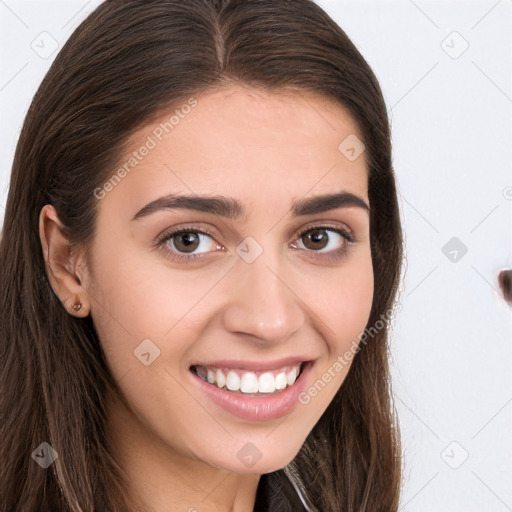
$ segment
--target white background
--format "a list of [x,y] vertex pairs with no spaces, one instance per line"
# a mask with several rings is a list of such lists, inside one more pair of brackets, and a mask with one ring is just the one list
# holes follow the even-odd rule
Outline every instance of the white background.
[[[397,315],[392,341],[394,393],[403,435],[405,471],[401,512],[503,512],[512,508],[512,312],[498,292],[497,272],[512,265],[512,0],[468,1],[363,1],[319,0],[319,4],[340,24],[373,68],[382,86],[392,125],[394,156],[407,249],[407,267],[401,291],[402,311]],[[61,46],[80,22],[100,1],[40,1],[0,0],[0,138],[0,221],[3,215],[14,149],[28,105],[56,53],[43,58],[36,52],[51,51],[53,44]],[[442,248],[455,236],[457,245]],[[462,258],[462,244],[468,249]]]

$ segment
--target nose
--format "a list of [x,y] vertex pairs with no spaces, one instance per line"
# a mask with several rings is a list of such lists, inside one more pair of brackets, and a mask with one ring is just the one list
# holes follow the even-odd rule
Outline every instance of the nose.
[[235,263],[235,267],[230,273],[230,285],[229,301],[224,311],[223,319],[224,327],[229,332],[248,335],[254,338],[260,344],[275,344],[287,340],[303,326],[306,320],[305,303],[305,297],[301,297],[294,288],[294,282],[289,282],[291,273],[283,273],[284,264],[279,263],[276,258],[267,257],[268,251],[264,251],[254,262],[248,263],[241,259]]

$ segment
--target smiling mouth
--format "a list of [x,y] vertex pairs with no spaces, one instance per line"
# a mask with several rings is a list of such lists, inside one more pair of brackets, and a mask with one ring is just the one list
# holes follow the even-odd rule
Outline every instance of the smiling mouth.
[[265,396],[279,393],[285,389],[292,386],[300,376],[307,362],[303,362],[292,366],[286,366],[275,370],[257,371],[249,371],[234,369],[195,365],[191,366],[190,370],[203,380],[208,383],[218,388],[230,391],[237,394],[249,396]]

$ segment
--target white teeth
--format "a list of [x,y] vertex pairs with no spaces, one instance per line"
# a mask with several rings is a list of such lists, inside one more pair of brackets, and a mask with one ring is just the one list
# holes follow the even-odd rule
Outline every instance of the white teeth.
[[226,386],[229,390],[234,391],[238,391],[240,388],[240,378],[237,373],[233,371],[229,371],[227,375],[226,382]]
[[258,380],[258,391],[261,393],[273,393],[275,390],[275,380],[273,376],[270,372],[266,372],[261,375]]
[[285,388],[287,384],[287,380],[285,372],[280,372],[275,378],[275,386],[277,390],[281,390]]
[[244,393],[254,393],[258,392],[258,379],[253,372],[244,373],[241,379],[240,390]]
[[287,384],[291,386],[292,385],[293,385],[298,375],[299,372],[300,371],[295,368],[293,368],[286,376]]
[[226,379],[224,374],[221,369],[217,369],[216,373],[216,377],[215,381],[217,385],[219,388],[223,388],[224,387],[226,383]]
[[241,370],[230,370],[225,373],[221,368],[209,368],[201,366],[196,367],[197,373],[204,380],[221,388],[227,387],[229,391],[238,391],[242,393],[252,394],[257,393],[274,393],[294,384],[300,372],[301,364],[291,367],[286,367],[277,371],[267,371],[262,373],[251,371],[245,372]]

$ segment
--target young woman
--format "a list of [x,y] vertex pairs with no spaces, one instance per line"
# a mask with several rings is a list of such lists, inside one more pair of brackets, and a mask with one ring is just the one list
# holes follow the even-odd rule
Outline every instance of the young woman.
[[389,512],[398,509],[400,481],[400,445],[388,373],[388,328],[396,298],[402,261],[402,236],[392,164],[389,124],[381,90],[371,69],[340,27],[311,0],[134,0],[127,2],[106,0],[79,26],[56,58],[29,108],[16,151],[0,245],[2,396],[2,512],[248,511]]

